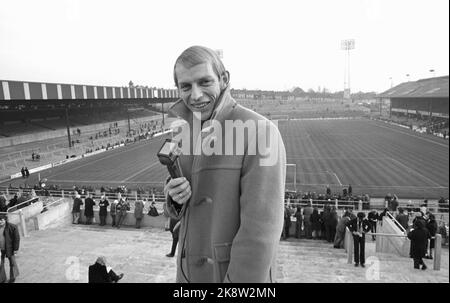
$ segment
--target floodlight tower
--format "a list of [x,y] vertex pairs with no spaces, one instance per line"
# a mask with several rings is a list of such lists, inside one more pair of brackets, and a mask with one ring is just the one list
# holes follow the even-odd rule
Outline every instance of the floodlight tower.
[[347,51],[347,57],[346,55],[347,62],[347,66],[345,70],[344,77],[344,99],[350,99],[350,50],[354,49],[355,47],[355,40],[353,39],[349,39],[345,40],[341,40],[341,49]]

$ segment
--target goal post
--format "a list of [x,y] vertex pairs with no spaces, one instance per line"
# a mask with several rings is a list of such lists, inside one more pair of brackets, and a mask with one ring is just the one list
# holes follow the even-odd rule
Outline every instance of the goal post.
[[297,181],[297,173],[296,164],[292,164],[288,163],[286,165],[286,182],[285,189],[288,190],[292,190],[297,191],[297,185],[296,187]]

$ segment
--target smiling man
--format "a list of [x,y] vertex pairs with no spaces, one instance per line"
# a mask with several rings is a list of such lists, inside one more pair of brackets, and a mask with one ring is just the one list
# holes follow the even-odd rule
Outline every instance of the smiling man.
[[[212,130],[219,135],[226,130],[226,121],[232,125],[253,125],[247,129],[233,129],[246,140],[231,140],[226,136],[216,136],[207,143],[219,146],[218,151],[209,155],[193,153],[191,147],[179,157],[183,177],[167,180],[164,190],[166,195],[168,212],[172,218],[180,219],[179,249],[177,259],[177,282],[274,282],[276,274],[276,252],[283,224],[283,210],[286,154],[284,145],[277,127],[266,118],[236,103],[231,96],[229,90],[230,75],[216,53],[211,49],[200,46],[194,46],[185,50],[177,59],[174,68],[174,79],[181,98],[170,109],[170,113],[186,121],[190,127],[187,135],[192,143],[201,142],[200,138],[210,136]],[[235,150],[243,151],[232,154],[219,152],[232,142]],[[264,153],[249,153],[249,145],[263,146]],[[267,157],[274,159],[264,166],[260,160]],[[180,212],[180,207],[174,207],[176,203],[184,206]],[[272,133],[268,142],[265,133]],[[201,127],[193,127],[196,121]],[[189,143],[183,140],[181,145]]]

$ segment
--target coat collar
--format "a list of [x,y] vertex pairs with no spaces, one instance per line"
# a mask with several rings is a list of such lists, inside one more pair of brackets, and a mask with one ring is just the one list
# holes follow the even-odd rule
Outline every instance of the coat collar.
[[[215,105],[215,108],[209,120],[217,120],[220,122],[224,121],[232,109],[236,106],[236,102],[231,96],[230,89],[228,85],[222,92],[218,100]],[[170,117],[177,117],[182,119],[186,121],[190,124],[192,124],[193,118],[193,114],[191,110],[187,107],[181,98],[170,107],[168,111]]]

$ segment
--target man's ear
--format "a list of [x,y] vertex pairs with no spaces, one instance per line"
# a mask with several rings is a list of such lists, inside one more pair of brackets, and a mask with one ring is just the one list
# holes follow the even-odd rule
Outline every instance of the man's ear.
[[226,88],[224,87],[227,87],[230,81],[230,73],[227,71],[225,71],[221,76],[221,86],[222,86],[221,88],[222,90]]

